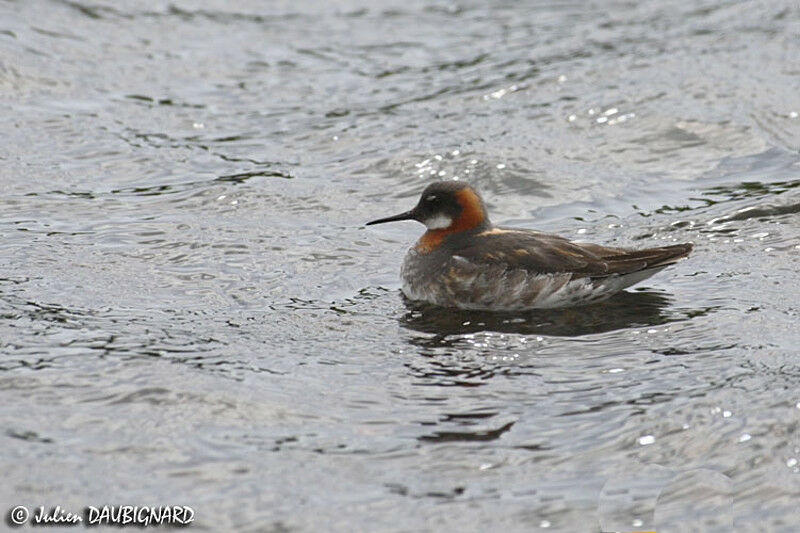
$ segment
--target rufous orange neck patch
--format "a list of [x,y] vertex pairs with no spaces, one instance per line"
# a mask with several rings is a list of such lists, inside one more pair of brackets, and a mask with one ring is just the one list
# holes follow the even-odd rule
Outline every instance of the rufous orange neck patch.
[[448,233],[448,228],[443,229],[429,230],[424,233],[416,243],[415,248],[419,253],[429,253],[438,247]]
[[485,214],[481,205],[481,201],[475,192],[469,188],[465,188],[455,192],[458,203],[462,206],[462,211],[458,217],[451,226],[444,229],[451,232],[462,231],[475,228],[486,220]]

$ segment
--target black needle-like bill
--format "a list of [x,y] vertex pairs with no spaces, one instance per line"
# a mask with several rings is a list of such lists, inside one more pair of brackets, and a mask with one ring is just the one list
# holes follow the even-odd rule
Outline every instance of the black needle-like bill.
[[416,214],[415,210],[412,210],[396,215],[371,221],[365,224],[367,225],[371,225],[384,223],[396,221],[409,220],[416,220]]

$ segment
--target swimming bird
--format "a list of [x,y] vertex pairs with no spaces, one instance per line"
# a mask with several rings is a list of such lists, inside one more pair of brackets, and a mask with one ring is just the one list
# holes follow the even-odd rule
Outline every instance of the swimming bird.
[[428,229],[405,256],[401,272],[402,291],[409,299],[449,307],[474,310],[505,311],[576,306],[598,302],[653,275],[688,255],[694,246],[689,243],[637,250],[571,241],[563,237],[530,229],[498,227],[490,222],[483,200],[474,188],[462,181],[433,182],[424,189],[416,206],[407,212],[371,221],[367,225],[407,220],[420,221]]

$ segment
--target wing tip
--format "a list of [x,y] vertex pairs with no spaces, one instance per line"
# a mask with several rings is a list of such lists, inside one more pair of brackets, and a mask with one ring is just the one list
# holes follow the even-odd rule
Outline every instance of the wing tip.
[[691,252],[693,248],[693,243],[683,243],[681,244],[671,245],[662,247],[630,251],[624,255],[613,258],[608,263],[608,272],[602,276],[590,276],[597,278],[615,274],[620,275],[631,274],[637,272],[663,268],[671,265],[688,256]]
[[688,256],[693,250],[694,244],[690,242],[691,243],[685,243],[663,247],[661,249],[665,254],[652,263],[647,265],[647,268],[670,265]]

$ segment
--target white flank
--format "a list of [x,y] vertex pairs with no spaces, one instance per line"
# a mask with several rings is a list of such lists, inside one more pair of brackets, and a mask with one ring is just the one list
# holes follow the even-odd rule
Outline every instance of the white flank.
[[425,301],[439,305],[464,309],[509,311],[514,310],[567,307],[598,302],[661,271],[666,265],[622,275],[613,275],[598,279],[583,278],[571,279],[571,273],[536,274],[522,269],[508,270],[506,265],[474,263],[461,256],[453,255],[439,274],[428,276],[431,271],[416,251],[412,249],[404,262],[402,274],[404,294],[410,299]]

